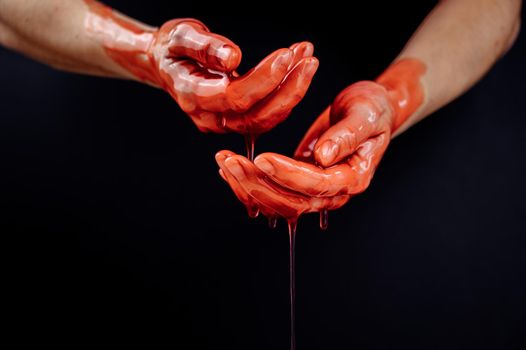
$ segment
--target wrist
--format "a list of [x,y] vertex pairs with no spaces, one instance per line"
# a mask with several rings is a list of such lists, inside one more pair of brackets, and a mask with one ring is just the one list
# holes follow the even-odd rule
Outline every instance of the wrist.
[[154,45],[155,39],[155,33],[142,33],[128,37],[135,44],[131,45],[125,44],[119,41],[114,42],[113,45],[105,45],[104,48],[108,56],[121,67],[125,69],[130,74],[132,79],[141,82],[162,88],[163,84],[158,71],[158,64],[150,48]]
[[392,133],[399,129],[420,107],[423,104],[425,97],[423,86],[420,79],[426,70],[424,63],[417,59],[404,58],[394,63],[383,73],[375,81],[386,89],[388,98],[393,109],[393,116],[391,126]]
[[158,32],[156,28],[148,26],[125,16],[102,4],[96,1],[88,0],[84,0],[88,6],[88,10],[85,20],[86,33],[100,44],[109,58],[120,67],[124,69],[123,77],[132,79],[158,86],[162,86],[158,72],[157,65],[151,52],[151,49],[155,42],[156,36]]

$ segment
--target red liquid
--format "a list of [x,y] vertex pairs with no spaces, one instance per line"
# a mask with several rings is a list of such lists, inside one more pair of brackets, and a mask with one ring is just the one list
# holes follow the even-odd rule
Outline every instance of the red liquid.
[[320,211],[320,227],[322,230],[326,230],[328,227],[328,210],[324,209],[325,210]]
[[255,148],[255,142],[256,136],[252,134],[247,134],[243,137],[245,137],[245,142],[247,157],[250,161],[253,161],[254,160]]
[[271,229],[275,229],[277,225],[277,221],[278,217],[276,216],[271,216],[269,217],[268,218],[268,224]]
[[297,223],[297,218],[288,220],[289,240],[289,275],[290,297],[290,340],[291,350],[295,350],[296,346],[295,331],[295,243]]
[[247,205],[247,211],[250,218],[257,218],[259,215],[259,209],[256,204],[249,204],[251,205]]

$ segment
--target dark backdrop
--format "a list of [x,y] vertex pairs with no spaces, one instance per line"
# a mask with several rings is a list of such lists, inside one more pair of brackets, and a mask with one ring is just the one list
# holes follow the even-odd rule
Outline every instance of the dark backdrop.
[[[288,238],[283,222],[272,232],[263,219],[251,220],[218,174],[213,154],[220,149],[244,150],[241,136],[201,134],[165,93],[136,83],[61,73],[2,49],[0,55],[0,228],[5,261],[2,285],[7,294],[2,312],[18,342],[33,342],[74,349],[87,342],[97,347],[135,345],[148,349],[288,349]],[[297,244],[297,349],[466,349],[470,348],[523,349],[526,345],[526,253],[525,205],[526,93],[526,42],[522,35],[510,53],[471,91],[393,141],[368,191],[331,215],[328,232],[319,232],[316,215],[301,218]],[[275,151],[290,154],[311,122],[345,86],[360,79],[373,79],[395,56],[434,3],[368,2],[357,5],[350,14],[325,1],[301,16],[282,4],[262,3],[257,13],[232,9],[225,2],[212,7],[167,1],[108,1],[108,3],[147,23],[158,24],[173,17],[196,17],[239,44],[244,51],[243,71],[273,50],[304,39],[314,42],[321,65],[309,92],[288,121],[260,139],[256,152]]]

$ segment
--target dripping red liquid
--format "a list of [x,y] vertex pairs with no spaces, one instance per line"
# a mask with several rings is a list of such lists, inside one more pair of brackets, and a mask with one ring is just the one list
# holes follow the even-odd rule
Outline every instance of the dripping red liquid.
[[277,218],[278,220],[277,216],[271,216],[269,217],[268,218],[268,224],[271,229],[275,229],[277,225]]
[[250,218],[257,218],[259,215],[259,209],[257,205],[253,203],[249,203],[247,206],[247,211]]
[[326,230],[328,227],[328,210],[324,209],[325,210],[320,211],[320,227],[322,230]]
[[[254,161],[255,151],[255,144],[256,136],[253,134],[249,133],[244,135],[246,149],[247,157],[250,161]],[[249,203],[247,206],[248,213],[249,217],[253,218],[257,218],[258,217],[260,212],[258,207],[257,204],[253,203]]]
[[253,161],[254,160],[255,150],[255,142],[256,136],[252,134],[246,134],[245,137],[245,141],[247,157],[250,161]]
[[288,220],[289,240],[289,274],[290,296],[290,340],[291,350],[296,350],[295,327],[295,243],[297,223],[297,218]]

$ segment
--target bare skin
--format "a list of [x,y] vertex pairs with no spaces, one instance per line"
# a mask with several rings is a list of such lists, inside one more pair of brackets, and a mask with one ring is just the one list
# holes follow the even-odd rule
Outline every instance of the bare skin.
[[272,217],[280,216],[293,221],[303,213],[331,210],[341,207],[353,196],[364,191],[369,185],[376,169],[391,139],[459,96],[473,86],[512,45],[519,33],[521,0],[444,0],[437,5],[420,26],[397,58],[375,81],[366,81],[353,84],[339,94],[332,105],[325,110],[310,128],[295,152],[294,159],[275,153],[265,153],[258,156],[253,163],[241,156],[228,151],[221,151],[216,156],[221,175],[229,184],[238,198],[253,212],[257,208],[267,216]]
[[212,32],[200,21],[193,19],[177,19],[166,22],[158,28],[146,25],[128,17],[94,0],[0,0],[0,44],[59,69],[80,73],[135,80],[164,89],[191,118],[202,132],[237,132],[254,138],[272,128],[287,118],[291,111],[305,95],[318,66],[318,60],[313,56],[313,45],[307,42],[297,43],[288,48],[279,49],[262,60],[260,64],[243,75],[238,74],[236,70],[241,60],[241,51],[238,46],[228,39]]

